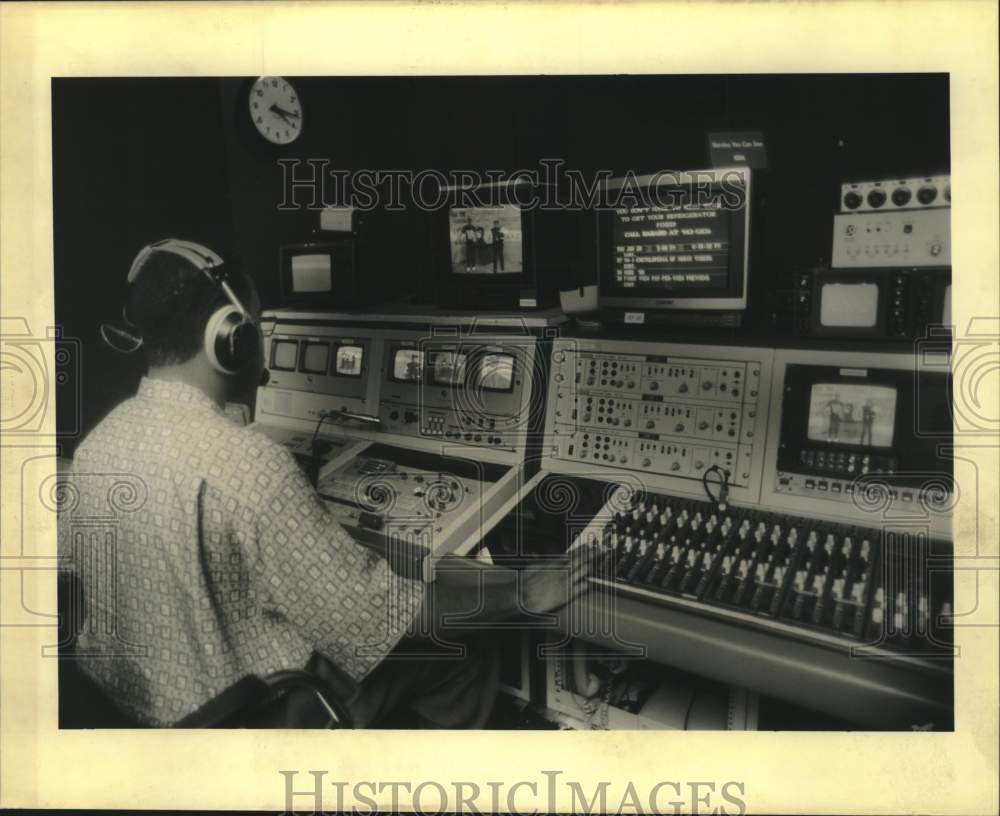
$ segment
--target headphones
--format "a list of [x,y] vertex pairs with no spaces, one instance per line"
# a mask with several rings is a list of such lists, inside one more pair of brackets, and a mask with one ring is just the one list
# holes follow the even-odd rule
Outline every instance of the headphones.
[[[229,302],[215,311],[206,322],[203,345],[206,355],[213,368],[226,375],[235,375],[248,365],[258,351],[259,335],[256,324],[229,284],[226,272],[220,268],[224,262],[220,256],[205,246],[196,243],[170,238],[147,245],[135,257],[128,272],[127,283],[131,284],[139,275],[150,256],[155,252],[168,252],[185,259],[208,278],[212,285],[223,293]],[[102,339],[116,351],[128,353],[136,351],[143,343],[143,339],[120,328],[104,324],[101,328]],[[132,348],[124,349],[109,339],[109,332],[131,343]],[[131,325],[123,308],[123,318]]]

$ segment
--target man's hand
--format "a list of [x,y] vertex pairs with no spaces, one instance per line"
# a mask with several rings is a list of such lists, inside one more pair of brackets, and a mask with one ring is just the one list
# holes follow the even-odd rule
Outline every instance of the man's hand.
[[605,551],[593,547],[581,546],[570,551],[564,559],[527,567],[521,571],[521,604],[523,613],[540,614],[557,610],[585,593],[589,585],[587,579],[608,555]]

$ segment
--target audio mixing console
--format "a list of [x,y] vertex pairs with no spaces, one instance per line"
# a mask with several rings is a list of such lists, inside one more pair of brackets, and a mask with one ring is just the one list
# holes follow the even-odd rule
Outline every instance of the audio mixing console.
[[[608,550],[607,570],[591,579],[597,593],[563,621],[572,636],[635,653],[719,680],[787,699],[860,723],[893,727],[925,717],[942,723],[951,716],[954,596],[951,541],[952,463],[939,455],[938,443],[950,434],[948,375],[905,354],[866,354],[564,339],[553,344],[542,468],[527,487],[518,536],[521,550],[559,551],[546,537],[561,539],[561,547],[592,544]],[[922,429],[915,426],[914,415],[926,418]]]

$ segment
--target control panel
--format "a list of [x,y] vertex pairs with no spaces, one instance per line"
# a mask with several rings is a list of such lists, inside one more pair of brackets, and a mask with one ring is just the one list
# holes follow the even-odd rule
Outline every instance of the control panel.
[[382,435],[402,438],[423,448],[433,446],[454,449],[459,446],[491,451],[496,454],[523,456],[524,446],[533,420],[540,424],[540,415],[532,416],[532,397],[535,387],[537,340],[533,337],[488,336],[442,337],[411,332],[387,332],[382,339],[378,416]]
[[703,492],[702,480],[713,466],[723,473],[735,495],[756,499],[759,494],[769,395],[771,350],[703,346],[562,339],[553,344],[545,451],[551,459],[575,466],[569,469],[582,474],[620,471],[644,474],[681,492]]
[[[939,453],[940,444],[952,434],[950,382],[947,368],[925,364],[911,353],[862,353],[794,350],[778,350],[775,355],[772,407],[762,503],[804,514],[826,515],[874,527],[917,524],[942,537],[950,537],[951,504],[954,492],[953,461]],[[914,418],[920,417],[919,429]]]
[[567,623],[571,635],[607,649],[639,645],[646,656],[695,673],[815,707],[856,722],[895,728],[929,717],[947,723],[951,715],[954,591],[951,515],[953,492],[952,463],[937,452],[952,430],[947,367],[925,365],[910,353],[858,353],[562,338],[553,342],[542,468],[528,486],[518,511],[517,543],[545,553],[587,544],[608,553],[591,582],[597,589]]
[[947,207],[889,212],[876,211],[838,214],[834,216],[834,234],[831,265],[835,268],[911,267],[945,267],[951,265],[951,209]]
[[862,212],[923,209],[951,206],[951,184],[949,175],[938,176],[909,178],[880,181],[864,181],[843,184],[841,188],[841,212]]
[[394,544],[411,550],[434,551],[453,538],[455,529],[464,525],[477,525],[482,520],[484,495],[497,479],[495,469],[406,454],[400,455],[400,451],[376,445],[353,457],[332,460],[320,473],[316,490],[328,503],[328,507],[341,524],[357,539],[387,546]]
[[350,417],[372,415],[377,399],[377,376],[372,375],[373,365],[377,374],[378,334],[370,329],[350,329],[318,321],[306,322],[298,320],[294,312],[270,312],[263,315],[261,323],[264,334],[264,359],[269,375],[267,384],[257,391],[256,422],[269,426],[294,427],[311,432],[318,421],[324,416],[324,429],[336,430],[339,435],[363,438],[365,427]]

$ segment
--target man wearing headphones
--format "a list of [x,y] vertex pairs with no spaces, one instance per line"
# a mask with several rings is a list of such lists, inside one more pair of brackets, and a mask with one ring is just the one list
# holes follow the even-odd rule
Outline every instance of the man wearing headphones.
[[109,492],[122,473],[140,479],[145,493],[134,511],[119,515],[114,555],[80,571],[89,614],[105,620],[85,627],[76,649],[84,669],[126,713],[152,726],[173,725],[248,674],[264,677],[278,670],[310,668],[337,683],[358,727],[377,723],[396,705],[406,704],[430,727],[481,727],[489,715],[497,688],[496,656],[467,640],[465,659],[386,660],[402,638],[423,643],[425,655],[443,656],[436,644],[444,616],[471,612],[480,623],[554,610],[583,591],[590,559],[579,556],[564,571],[529,567],[519,573],[458,558],[429,585],[396,575],[382,556],[354,541],[333,519],[287,450],[226,414],[228,401],[248,402],[263,370],[257,294],[246,275],[229,271],[215,252],[198,244],[170,239],[145,247],[132,265],[125,316],[133,329],[115,331],[143,349],[149,368],[134,397],[117,406],[77,448],[73,472],[104,477],[79,481],[80,505],[95,515],[107,506]]

